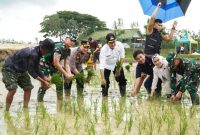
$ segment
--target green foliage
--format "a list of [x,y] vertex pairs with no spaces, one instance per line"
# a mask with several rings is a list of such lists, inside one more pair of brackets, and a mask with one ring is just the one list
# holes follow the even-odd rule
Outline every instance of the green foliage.
[[75,77],[78,81],[79,79],[80,84],[82,84],[83,85],[85,81],[85,78],[83,73],[79,73],[75,75]]
[[130,65],[126,65],[125,67],[128,72],[130,72]]
[[54,73],[51,79],[51,83],[56,85],[57,88],[62,88],[63,84],[63,80],[60,74],[59,73],[55,73],[55,75]]
[[49,16],[45,16],[43,20],[44,21],[40,23],[41,27],[41,31],[40,32],[47,34],[45,35],[54,36],[61,36],[67,31],[74,33],[74,32],[79,34],[80,35],[86,35],[90,34],[95,31],[107,29],[106,26],[105,22],[99,20],[98,18],[91,15],[78,13],[79,12],[64,11],[60,11],[55,14]]

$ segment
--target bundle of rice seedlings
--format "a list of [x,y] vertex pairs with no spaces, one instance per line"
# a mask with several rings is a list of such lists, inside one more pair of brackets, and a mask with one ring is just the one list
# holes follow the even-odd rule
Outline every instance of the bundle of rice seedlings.
[[121,76],[120,75],[120,73],[122,68],[122,64],[123,64],[121,60],[118,60],[116,64],[116,68],[115,77]]

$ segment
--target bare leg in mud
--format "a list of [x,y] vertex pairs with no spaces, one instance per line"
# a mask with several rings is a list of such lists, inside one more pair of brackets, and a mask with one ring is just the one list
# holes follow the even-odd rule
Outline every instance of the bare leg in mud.
[[23,108],[28,108],[28,106],[30,99],[31,94],[31,90],[24,90],[24,101]]
[[13,100],[13,98],[16,92],[16,90],[9,90],[6,98],[6,107],[5,111],[9,111],[11,105]]

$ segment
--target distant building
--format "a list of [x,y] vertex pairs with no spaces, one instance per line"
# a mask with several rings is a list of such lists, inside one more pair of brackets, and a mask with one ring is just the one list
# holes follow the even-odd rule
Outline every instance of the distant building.
[[143,48],[144,44],[144,37],[139,29],[125,29],[121,30],[107,30],[99,31],[95,32],[88,36],[88,37],[92,37],[94,39],[98,40],[102,43],[104,44],[105,42],[105,37],[107,33],[115,33],[116,37],[117,40],[127,44],[130,45],[131,48]]

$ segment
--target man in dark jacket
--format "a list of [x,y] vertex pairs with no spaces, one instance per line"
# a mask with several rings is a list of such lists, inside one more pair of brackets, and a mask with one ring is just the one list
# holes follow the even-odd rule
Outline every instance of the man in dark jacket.
[[8,91],[8,93],[6,99],[6,111],[9,111],[10,106],[13,100],[13,96],[15,95],[18,85],[24,90],[24,102],[23,107],[27,109],[28,105],[33,87],[29,74],[35,79],[39,80],[40,82],[44,83],[45,87],[49,87],[50,85],[47,78],[45,77],[44,76],[40,70],[39,66],[40,58],[47,53],[52,52],[54,47],[54,42],[50,39],[46,38],[48,39],[43,40],[40,45],[35,47],[22,49],[14,54],[14,55],[7,58],[4,65],[2,69],[3,79],[2,79]]

